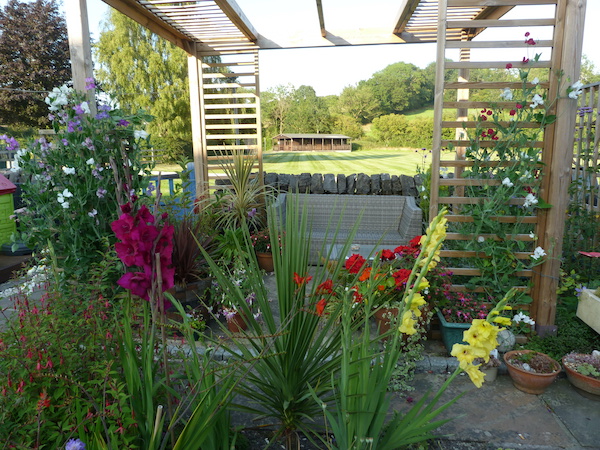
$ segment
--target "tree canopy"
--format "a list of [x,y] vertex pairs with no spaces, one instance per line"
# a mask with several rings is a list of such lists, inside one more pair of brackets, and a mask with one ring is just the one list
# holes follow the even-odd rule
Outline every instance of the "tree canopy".
[[97,72],[97,77],[101,87],[127,112],[133,113],[142,108],[156,118],[147,127],[147,131],[151,134],[156,145],[168,151],[171,157],[179,156],[185,146],[189,150],[191,143],[191,124],[187,67],[187,58],[185,52],[112,8],[95,49],[99,65]]
[[71,71],[66,22],[59,13],[57,3],[53,0],[39,0],[29,3],[9,0],[5,7],[0,10],[0,97],[0,121],[4,124],[43,127],[48,125],[48,108],[44,101],[47,92],[71,79]]

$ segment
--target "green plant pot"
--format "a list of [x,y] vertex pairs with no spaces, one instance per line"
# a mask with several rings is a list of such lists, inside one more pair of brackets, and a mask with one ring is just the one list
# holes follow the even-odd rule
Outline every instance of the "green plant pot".
[[437,314],[440,322],[440,329],[442,337],[442,340],[449,354],[450,353],[454,344],[459,343],[463,343],[463,335],[464,331],[470,328],[471,324],[467,323],[451,323],[446,321],[443,315],[438,310]]

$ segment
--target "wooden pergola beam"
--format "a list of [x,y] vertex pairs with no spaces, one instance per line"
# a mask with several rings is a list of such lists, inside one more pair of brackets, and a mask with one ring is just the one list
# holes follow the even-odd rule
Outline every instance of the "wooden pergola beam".
[[234,0],[214,0],[221,10],[247,39],[252,42],[256,42],[258,38],[258,34],[241,9]]
[[320,30],[321,34],[322,37],[325,38],[327,34],[327,32],[325,28],[324,15],[323,16],[322,0],[316,0],[317,9],[318,13]]
[[103,0],[104,2],[164,39],[185,50],[186,52],[191,53],[192,43],[192,39],[156,16],[143,7],[137,2],[133,0]]
[[401,34],[404,30],[409,21],[412,16],[418,5],[420,0],[402,0],[399,12],[394,25],[393,34],[397,35]]

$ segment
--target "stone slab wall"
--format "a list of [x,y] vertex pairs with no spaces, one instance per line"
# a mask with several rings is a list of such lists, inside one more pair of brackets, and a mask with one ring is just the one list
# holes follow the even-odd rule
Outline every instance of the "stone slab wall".
[[386,173],[371,175],[367,175],[363,173],[347,175],[341,174],[316,174],[305,173],[297,175],[270,173],[264,173],[264,182],[281,192],[295,192],[321,194],[379,195],[403,195],[418,198],[419,189],[422,183],[419,175],[414,176],[402,175],[391,175]]

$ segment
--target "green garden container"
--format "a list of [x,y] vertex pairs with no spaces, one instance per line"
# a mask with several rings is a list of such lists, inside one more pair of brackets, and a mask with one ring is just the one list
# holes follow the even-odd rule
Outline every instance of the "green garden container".
[[440,329],[442,337],[443,342],[449,354],[450,353],[454,344],[459,343],[465,343],[463,340],[463,332],[470,328],[471,324],[469,323],[451,323],[446,321],[442,313],[439,311],[437,312],[440,323]]

